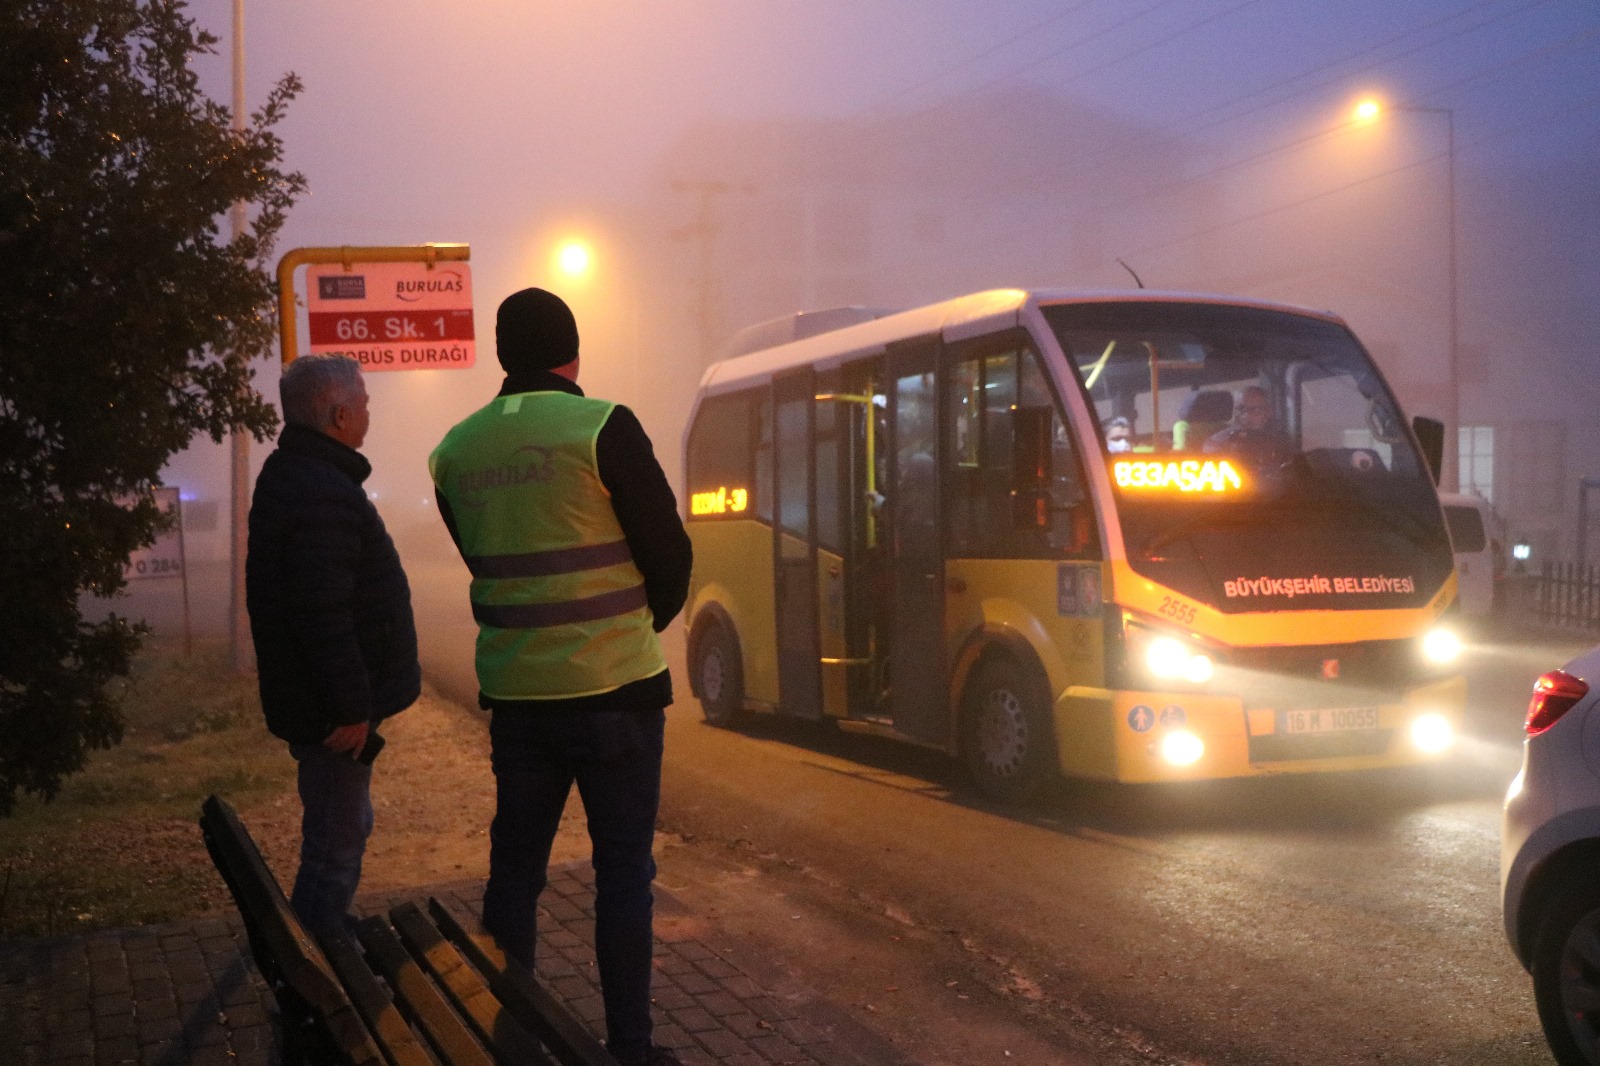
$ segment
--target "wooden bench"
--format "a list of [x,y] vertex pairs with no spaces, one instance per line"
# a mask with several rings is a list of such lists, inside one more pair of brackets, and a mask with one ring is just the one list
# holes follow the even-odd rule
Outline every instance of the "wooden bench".
[[312,937],[293,914],[282,891],[232,806],[214,795],[203,804],[200,826],[208,848],[242,915],[255,962],[273,990],[281,1009],[286,1062],[307,1064],[348,1063],[358,1066],[494,1066],[616,1066],[616,1061],[572,1013],[528,970],[507,958],[489,937],[470,931],[469,922],[431,898],[426,911],[413,902],[394,907],[386,918],[370,915],[358,924],[355,939],[342,935]]

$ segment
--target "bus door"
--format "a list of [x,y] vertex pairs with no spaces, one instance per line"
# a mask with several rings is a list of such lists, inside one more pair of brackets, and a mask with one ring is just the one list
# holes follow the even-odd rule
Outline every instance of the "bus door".
[[888,543],[892,572],[892,618],[889,635],[889,711],[896,729],[910,737],[944,744],[948,731],[945,668],[943,650],[944,580],[939,481],[938,402],[936,384],[937,340],[930,337],[889,351],[890,484],[888,494]]
[[817,572],[816,485],[814,473],[814,373],[809,367],[775,379],[775,445],[774,468],[775,491],[774,540],[775,613],[780,709],[783,713],[813,719],[822,714]]

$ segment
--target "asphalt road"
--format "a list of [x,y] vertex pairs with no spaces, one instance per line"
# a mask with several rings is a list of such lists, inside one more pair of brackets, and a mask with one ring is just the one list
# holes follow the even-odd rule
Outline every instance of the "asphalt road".
[[[1457,759],[1425,772],[1283,778],[1166,788],[1062,785],[1024,810],[975,799],[942,757],[902,746],[765,718],[734,732],[704,725],[682,674],[682,643],[675,626],[668,643],[681,693],[669,717],[660,882],[778,966],[854,1012],[923,1063],[1489,1064],[1549,1063],[1525,976],[1503,942],[1497,899],[1499,801],[1518,764],[1521,718],[1533,678],[1577,652],[1579,644],[1533,639],[1470,646],[1468,736]],[[436,601],[419,589],[430,679],[448,694],[470,695],[470,621],[464,617],[464,582]]]

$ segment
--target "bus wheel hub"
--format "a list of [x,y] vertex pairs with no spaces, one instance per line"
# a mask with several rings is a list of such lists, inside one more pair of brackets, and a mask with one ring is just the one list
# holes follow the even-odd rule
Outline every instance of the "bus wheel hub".
[[714,650],[706,655],[701,668],[700,685],[703,696],[708,701],[715,702],[721,698],[723,689],[725,668],[722,656]]
[[1008,689],[996,689],[987,694],[977,733],[978,743],[985,762],[1000,774],[1016,773],[1023,763],[1028,741],[1028,725],[1023,705],[1017,694]]

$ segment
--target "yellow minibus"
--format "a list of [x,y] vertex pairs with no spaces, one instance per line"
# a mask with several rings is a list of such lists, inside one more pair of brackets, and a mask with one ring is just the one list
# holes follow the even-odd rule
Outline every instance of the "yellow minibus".
[[1451,621],[1457,592],[1450,544],[1435,488],[1443,427],[1423,418],[1409,426],[1371,356],[1335,315],[1246,299],[1139,290],[1119,293],[998,290],[894,314],[844,308],[752,327],[702,378],[684,440],[687,518],[697,557],[686,617],[690,685],[712,724],[754,713],[779,713],[934,747],[958,757],[986,794],[1019,799],[1055,773],[1105,781],[1144,782],[1395,766],[1437,758],[1453,746],[1465,703]]

